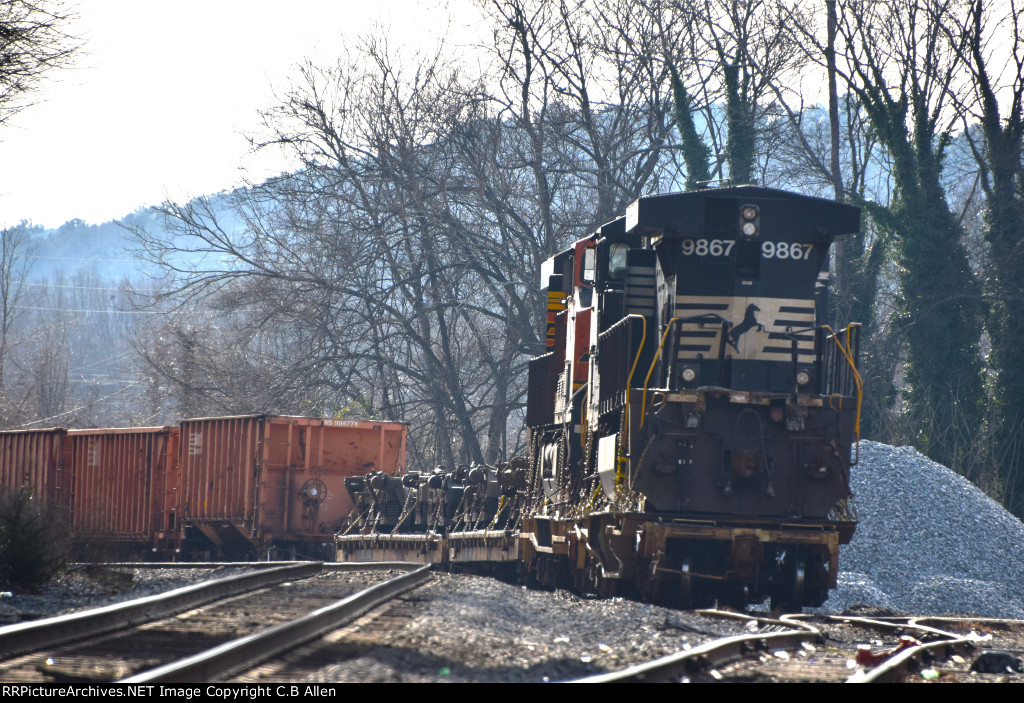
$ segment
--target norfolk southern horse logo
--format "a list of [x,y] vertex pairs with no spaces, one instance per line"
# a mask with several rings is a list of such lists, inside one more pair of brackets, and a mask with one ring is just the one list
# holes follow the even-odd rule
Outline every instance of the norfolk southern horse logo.
[[727,343],[739,353],[738,343],[741,336],[742,336],[754,327],[763,332],[766,328],[755,318],[755,313],[762,311],[756,304],[752,303],[747,306],[744,319],[730,330],[727,337]]
[[[680,324],[678,359],[693,359],[716,358],[720,353],[735,359],[766,361],[793,361],[793,339],[786,336],[787,331],[812,329],[815,324],[815,303],[813,299],[734,296],[676,296],[677,315],[693,316]],[[814,334],[806,333],[796,336],[797,351],[801,361],[813,362]],[[733,325],[707,325],[706,316],[713,316]]]

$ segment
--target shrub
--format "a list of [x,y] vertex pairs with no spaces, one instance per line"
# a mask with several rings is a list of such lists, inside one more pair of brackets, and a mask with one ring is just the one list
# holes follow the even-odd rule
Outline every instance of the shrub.
[[30,488],[24,487],[16,490],[5,490],[0,493],[0,584],[4,589],[19,588],[27,590],[37,590],[56,575],[65,565],[68,549],[67,531],[63,529],[63,520],[36,500]]

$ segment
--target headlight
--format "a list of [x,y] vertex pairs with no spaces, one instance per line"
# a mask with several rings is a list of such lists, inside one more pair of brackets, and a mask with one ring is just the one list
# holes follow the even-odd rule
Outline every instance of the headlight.
[[760,207],[751,203],[740,207],[740,215],[739,228],[741,236],[747,239],[751,239],[758,236],[760,224]]
[[811,380],[811,374],[806,370],[799,370],[796,375],[796,381],[799,386],[805,386],[809,384]]
[[692,383],[696,379],[697,375],[696,370],[692,367],[688,366],[684,366],[681,371],[681,376],[682,380],[686,383]]

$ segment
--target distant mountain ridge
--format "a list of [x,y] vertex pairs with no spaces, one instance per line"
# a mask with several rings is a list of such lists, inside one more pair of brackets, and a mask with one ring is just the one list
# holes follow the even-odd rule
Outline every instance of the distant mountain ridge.
[[[82,271],[92,273],[105,280],[111,281],[161,275],[161,271],[144,257],[132,229],[143,229],[154,237],[172,239],[180,235],[169,228],[166,216],[156,208],[146,206],[118,220],[107,221],[101,224],[89,224],[80,219],[73,219],[56,228],[28,225],[27,229],[35,246],[34,261],[30,274],[31,279],[50,279],[54,274]],[[225,212],[233,192],[201,197],[208,199],[216,211]]]

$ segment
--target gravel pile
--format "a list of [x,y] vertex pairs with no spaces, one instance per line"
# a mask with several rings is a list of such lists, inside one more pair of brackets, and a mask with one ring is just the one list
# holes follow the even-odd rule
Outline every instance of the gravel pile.
[[1024,524],[962,477],[909,447],[898,448],[863,440],[860,447],[860,463],[852,470],[852,484],[860,522],[851,544],[840,548],[839,586],[821,609],[825,612],[839,612],[856,603],[866,603],[912,613],[961,614],[1024,619]]

